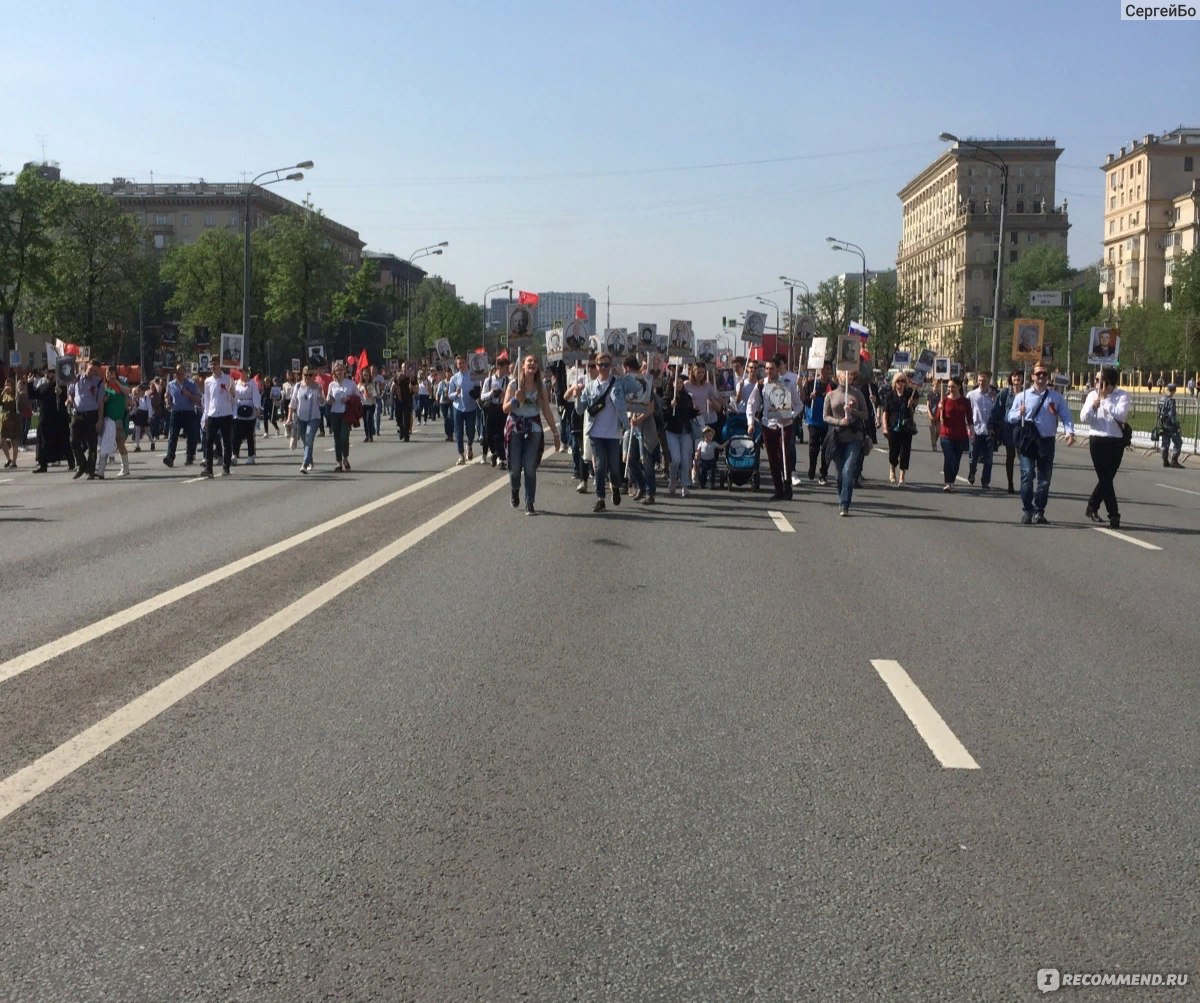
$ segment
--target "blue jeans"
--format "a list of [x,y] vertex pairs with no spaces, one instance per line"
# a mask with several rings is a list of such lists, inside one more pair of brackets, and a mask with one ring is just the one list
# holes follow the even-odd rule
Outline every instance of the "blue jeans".
[[475,432],[478,419],[476,409],[468,412],[452,407],[456,448],[459,454],[464,454],[464,434],[467,445],[473,446],[475,438]]
[[303,455],[302,464],[306,466],[312,466],[314,442],[322,420],[318,417],[306,421],[304,420],[296,419],[303,445]]
[[508,457],[510,484],[513,494],[520,492],[522,473],[524,477],[525,500],[527,507],[533,508],[536,494],[536,472],[541,450],[544,433],[540,424],[534,421],[530,427],[530,433],[528,437],[512,434],[509,440]]
[[969,475],[972,479],[976,473],[977,466],[981,463],[983,468],[981,480],[981,485],[987,488],[990,484],[993,460],[993,446],[991,436],[976,434],[971,446],[970,455]]
[[1020,491],[1024,513],[1044,513],[1047,503],[1053,468],[1056,442],[1053,437],[1041,438],[1041,455],[1034,460],[1021,454],[1020,459],[1021,472]]
[[690,430],[683,432],[674,432],[667,430],[666,435],[670,457],[668,480],[669,490],[674,490],[678,487],[692,488],[691,477],[691,467],[694,448],[692,435]]
[[855,479],[862,453],[862,439],[840,444],[837,448],[840,454],[837,461],[839,472],[839,499],[840,507],[848,509],[851,503]]
[[441,404],[444,426],[444,430],[447,440],[451,439],[454,433],[455,421],[454,417],[455,411],[452,405],[446,401]]
[[590,437],[592,457],[595,470],[595,481],[597,497],[602,501],[605,496],[605,483],[606,473],[615,491],[619,489],[621,474],[621,439],[598,438]]
[[959,472],[962,458],[968,447],[968,441],[951,439],[942,435],[939,440],[944,458],[943,470],[944,484],[953,485]]

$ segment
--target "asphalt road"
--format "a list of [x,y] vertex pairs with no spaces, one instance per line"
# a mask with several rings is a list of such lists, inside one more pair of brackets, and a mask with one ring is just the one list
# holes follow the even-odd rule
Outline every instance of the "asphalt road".
[[[503,479],[489,467],[457,468],[437,425],[402,445],[387,422],[380,443],[353,446],[354,473],[298,474],[299,458],[276,437],[261,443],[259,464],[209,482],[138,453],[130,480],[96,482],[7,471],[0,495],[8,623],[0,664],[0,1000],[1034,1000],[1037,971],[1191,973],[1186,990],[1061,990],[1068,999],[1190,999],[1200,975],[1197,698],[1200,643],[1194,573],[1200,553],[1200,473],[1129,455],[1119,477],[1124,536],[1096,532],[1081,516],[1093,480],[1085,448],[1060,448],[1046,527],[1018,526],[1019,502],[1001,490],[940,492],[940,457],[918,446],[909,489],[890,488],[878,453],[849,519],[839,519],[833,489],[806,485],[784,504],[741,490],[592,511],[570,482],[564,457],[546,455],[534,520],[510,509]],[[893,695],[894,662],[943,723]],[[977,769],[942,766],[959,749]]]

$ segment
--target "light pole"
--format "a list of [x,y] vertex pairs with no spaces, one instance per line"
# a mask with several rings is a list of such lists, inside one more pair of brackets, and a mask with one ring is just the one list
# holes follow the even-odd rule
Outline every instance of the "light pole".
[[[411,317],[412,313],[411,294],[411,282],[406,275],[406,280],[410,287],[406,296],[407,315],[406,320],[406,346],[405,365],[411,360]],[[420,248],[413,252],[407,260],[410,265],[418,258],[434,255],[441,255],[444,247],[448,246],[448,241],[443,241],[437,244]]]
[[789,369],[793,363],[792,356],[796,322],[795,323],[794,304],[795,287],[803,287],[806,295],[811,298],[811,291],[805,282],[781,275],[780,280],[789,288],[789,322],[790,326],[789,339]]
[[[243,345],[243,365],[249,370],[248,362],[250,355],[250,309],[251,287],[251,234],[250,197],[254,186],[261,179],[271,175],[277,175],[273,179],[263,183],[262,187],[284,181],[294,181],[303,179],[303,170],[313,168],[313,161],[307,160],[295,165],[263,172],[253,178],[246,187],[244,203],[244,243],[243,252],[244,262],[242,323]],[[302,335],[302,339],[306,339],[309,334],[306,330]],[[282,177],[283,171],[295,171]]]
[[761,297],[756,297],[756,301],[761,304],[770,306],[774,308],[776,313],[776,324],[775,329],[777,338],[780,330],[780,308],[778,304],[768,299]]
[[831,244],[834,251],[843,251],[858,254],[862,261],[862,288],[860,310],[860,322],[865,327],[866,323],[867,271],[867,265],[865,253],[861,247],[853,243],[833,237],[827,237],[826,241]]
[[972,159],[981,159],[999,167],[1001,174],[999,227],[992,323],[991,368],[994,380],[997,375],[999,335],[999,317],[1005,248],[1004,243],[1004,230],[1007,194],[1008,164],[996,151],[970,140],[962,140],[946,131],[939,135],[939,140],[971,147],[978,154]]
[[487,344],[487,312],[488,308],[487,303],[487,296],[490,292],[502,289],[508,289],[511,296],[511,288],[514,283],[514,280],[506,280],[487,287],[483,295],[483,302],[482,319],[483,327],[481,343],[486,352]]

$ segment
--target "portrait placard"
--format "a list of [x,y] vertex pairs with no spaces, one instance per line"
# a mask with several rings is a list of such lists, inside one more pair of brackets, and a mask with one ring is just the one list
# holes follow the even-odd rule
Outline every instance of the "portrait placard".
[[442,362],[449,362],[453,357],[453,349],[448,339],[442,338],[436,341],[434,348],[437,359]]
[[653,323],[639,323],[638,328],[638,343],[637,350],[640,352],[649,352],[655,350],[657,342],[657,325]]
[[179,327],[177,323],[170,322],[164,323],[161,329],[161,341],[163,345],[174,345],[178,343]]
[[324,344],[308,344],[306,347],[306,365],[315,369],[320,369],[326,366],[326,353]]
[[63,354],[58,356],[55,365],[57,380],[61,385],[65,385],[73,381],[76,375],[76,356]]
[[934,359],[933,370],[933,378],[936,380],[948,380],[951,375],[951,360],[947,357],[938,357]]
[[507,325],[508,346],[510,350],[527,347],[533,342],[533,317],[530,306],[518,302],[508,304]]
[[825,363],[828,350],[828,338],[824,336],[814,338],[810,347],[808,357],[808,369],[819,371]]
[[11,349],[9,356],[9,367],[20,367],[22,362],[22,355],[20,349]]
[[299,372],[302,368],[301,364],[301,360],[298,358],[291,358],[291,370],[295,372]]
[[669,338],[668,351],[674,356],[690,357],[694,351],[694,339],[692,329],[692,322],[688,320],[679,320],[671,319],[669,326]]
[[860,355],[862,340],[858,335],[839,335],[837,350],[837,367],[838,371],[850,372],[859,370],[861,360]]
[[90,361],[91,355],[90,345],[81,345],[79,348],[79,362],[84,363]]
[[717,354],[717,341],[714,339],[697,339],[695,355],[696,361],[706,366],[713,364],[715,362]]
[[921,375],[923,380],[928,374],[932,372],[935,359],[935,353],[931,350],[927,349],[920,352],[915,363],[915,371]]
[[606,329],[604,337],[605,349],[609,354],[613,356],[614,360],[623,355],[626,351],[627,329],[623,328],[617,328],[615,329]]
[[546,337],[546,358],[549,363],[554,363],[562,360],[563,356],[563,335],[561,330],[552,330],[547,332]]
[[1017,361],[1039,362],[1041,358],[1044,333],[1044,321],[1037,319],[1019,318],[1014,320],[1011,359]]
[[490,371],[491,365],[487,353],[480,351],[468,353],[467,357],[468,371],[474,381],[478,383],[487,377]]
[[[231,368],[240,368],[243,360],[243,335],[231,333],[221,333],[219,363],[222,367]],[[164,352],[164,356],[168,353]]]
[[908,367],[911,363],[911,352],[898,350],[894,352],[892,362],[893,368],[903,369]]
[[745,317],[741,336],[743,341],[749,344],[762,344],[767,314],[755,311],[747,311]]
[[646,376],[639,374],[631,374],[626,381],[625,400],[627,412],[633,414],[643,414],[650,412],[652,388],[650,379]]
[[565,324],[562,333],[562,361],[568,364],[584,361],[587,356],[589,333],[588,323],[584,320],[574,319]]
[[400,373],[400,358],[393,357],[388,360],[388,369],[390,373]]
[[199,354],[193,370],[194,372],[209,373],[211,370],[211,353],[206,352]]
[[793,418],[792,396],[788,386],[782,382],[764,382],[762,386],[763,416],[764,421],[775,420],[779,422]]
[[597,356],[604,353],[605,349],[604,338],[602,335],[590,335],[588,342],[589,352]]
[[1118,330],[1107,327],[1092,327],[1089,332],[1088,351],[1087,361],[1089,365],[1118,365],[1120,338]]
[[666,333],[660,333],[656,332],[655,339],[655,351],[661,355],[666,355],[669,351],[669,335]]

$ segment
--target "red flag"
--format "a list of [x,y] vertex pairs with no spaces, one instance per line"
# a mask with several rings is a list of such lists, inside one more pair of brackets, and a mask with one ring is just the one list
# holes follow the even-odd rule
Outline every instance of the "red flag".
[[538,294],[524,291],[519,291],[518,303],[521,305],[532,305],[536,306],[539,302],[539,298]]
[[243,373],[239,369],[231,367],[229,370],[229,374],[232,379],[237,380],[241,380],[243,377]]
[[586,312],[580,304],[576,304],[575,311],[575,319],[586,322],[587,318]]
[[361,371],[369,367],[369,361],[366,349],[364,347],[357,361],[357,369]]

